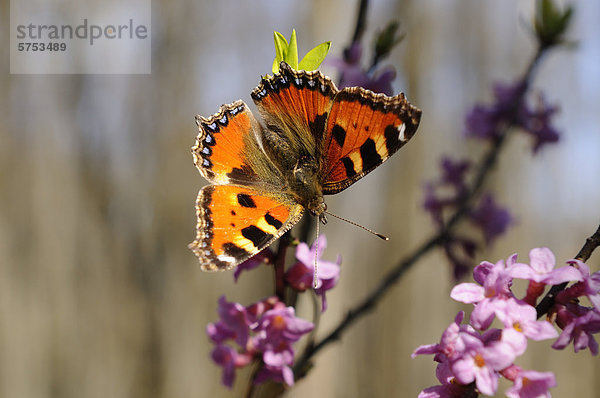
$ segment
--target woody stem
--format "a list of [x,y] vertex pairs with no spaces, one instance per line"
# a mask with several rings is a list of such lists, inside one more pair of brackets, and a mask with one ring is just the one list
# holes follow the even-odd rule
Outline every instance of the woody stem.
[[[554,304],[556,296],[559,292],[565,289],[568,284],[567,282],[553,286],[539,303],[536,308],[538,318],[547,313]],[[600,246],[600,225],[595,233],[587,239],[585,243],[575,258],[584,262],[588,260],[594,250]]]

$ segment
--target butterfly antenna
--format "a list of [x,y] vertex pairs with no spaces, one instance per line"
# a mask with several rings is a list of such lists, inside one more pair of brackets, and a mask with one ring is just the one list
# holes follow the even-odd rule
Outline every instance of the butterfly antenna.
[[318,246],[319,230],[319,226],[320,222],[318,221],[317,220],[316,227],[316,237],[314,246],[315,246],[314,268],[313,277],[313,286],[316,290],[317,287],[318,277]]
[[[386,236],[382,234],[376,232],[359,224],[344,218],[340,216],[338,216],[330,212],[326,211],[325,212],[326,214],[346,222],[350,224],[360,228],[386,241],[390,239]],[[318,223],[317,226],[318,228]]]

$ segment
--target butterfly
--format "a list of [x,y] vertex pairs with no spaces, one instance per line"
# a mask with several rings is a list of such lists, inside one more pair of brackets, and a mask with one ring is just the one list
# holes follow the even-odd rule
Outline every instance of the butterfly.
[[221,107],[217,113],[209,117],[195,116],[199,132],[192,150],[195,165],[209,184],[199,191],[196,202],[197,227],[196,238],[188,247],[199,257],[201,268],[206,271],[231,269],[264,249],[295,225],[301,218],[305,210],[325,224],[327,207],[323,197],[344,190],[388,159],[414,135],[420,122],[421,110],[410,104],[403,94],[390,97],[357,87],[338,90],[333,82],[319,71],[295,70],[281,61],[280,71],[272,76],[263,77],[251,96],[262,118],[262,123],[258,122],[242,99]]

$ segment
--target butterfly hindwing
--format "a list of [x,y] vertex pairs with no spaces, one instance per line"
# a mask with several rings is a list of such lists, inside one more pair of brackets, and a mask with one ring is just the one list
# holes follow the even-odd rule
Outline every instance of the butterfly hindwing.
[[321,181],[324,194],[334,194],[346,188],[374,169],[390,157],[414,135],[420,121],[421,111],[409,103],[402,94],[392,97],[375,93],[359,87],[342,89],[335,97],[327,122],[324,140],[324,162],[322,168]]
[[198,256],[202,269],[208,271],[214,271],[232,268],[254,255],[269,245],[298,222],[302,215],[303,208],[285,195],[259,191],[248,187],[233,185],[209,185],[202,188],[198,195],[196,204],[197,222],[197,231],[196,240],[189,245],[190,249]]
[[260,178],[250,163],[248,154],[252,153],[256,156],[264,156],[259,148],[255,133],[260,127],[245,103],[239,100],[231,104],[222,106],[217,113],[208,118],[196,116],[196,123],[199,129],[199,133],[196,139],[196,143],[192,149],[195,164],[200,172],[209,182],[217,184],[236,183],[245,185],[259,182]]

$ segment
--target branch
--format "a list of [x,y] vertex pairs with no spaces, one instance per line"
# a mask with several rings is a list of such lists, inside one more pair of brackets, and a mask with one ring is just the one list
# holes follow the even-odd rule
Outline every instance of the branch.
[[[536,307],[537,317],[539,318],[546,314],[554,304],[555,300],[557,294],[566,288],[569,282],[565,282],[558,285],[554,285],[548,292]],[[585,243],[578,253],[574,258],[584,262],[588,260],[595,249],[600,246],[600,225],[595,233],[587,239]]]
[[360,41],[364,32],[365,28],[365,24],[367,11],[368,7],[368,0],[361,0],[360,3],[354,32],[351,44],[348,48],[354,43]]
[[577,259],[583,262],[587,261],[591,256],[591,255],[596,248],[600,246],[600,225],[593,235],[586,239],[586,243],[584,245],[575,257]]
[[[409,269],[424,255],[445,241],[456,224],[464,218],[472,209],[474,200],[480,192],[491,171],[496,163],[508,133],[515,123],[510,123],[497,136],[490,147],[480,160],[476,176],[458,208],[441,230],[404,259],[382,279],[376,288],[361,302],[348,312],[344,318],[329,334],[313,345],[308,346],[303,354],[296,363],[294,372],[297,379],[304,377],[310,368],[310,359],[325,346],[339,339],[344,331],[351,325],[375,307],[384,296]],[[524,75],[523,81],[528,86],[536,67],[547,48],[540,47],[529,64]],[[514,103],[513,121],[516,121],[517,110],[524,99],[527,89],[525,89]]]

